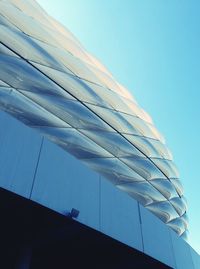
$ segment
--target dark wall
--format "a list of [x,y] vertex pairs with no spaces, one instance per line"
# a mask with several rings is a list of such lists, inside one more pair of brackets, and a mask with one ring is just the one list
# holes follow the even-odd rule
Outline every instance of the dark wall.
[[146,255],[123,244],[103,234],[81,224],[69,218],[59,214],[38,204],[0,188],[0,212],[1,216],[0,223],[0,268],[5,269],[24,269],[28,268],[28,263],[30,269],[50,269],[81,268],[104,269],[109,268],[122,269],[135,268],[139,269],[152,268],[169,268],[169,267]]

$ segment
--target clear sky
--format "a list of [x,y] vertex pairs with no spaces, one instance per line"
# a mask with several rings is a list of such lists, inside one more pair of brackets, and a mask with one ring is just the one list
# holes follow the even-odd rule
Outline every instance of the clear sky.
[[167,143],[173,154],[175,162],[179,168],[189,206],[190,232],[190,243],[200,253],[200,159],[199,153],[200,149],[200,31],[200,0],[194,0],[67,0],[37,0],[47,12],[62,23],[79,39],[86,49],[94,55],[109,69],[116,79],[130,90],[140,105],[151,115],[158,130],[165,136]]

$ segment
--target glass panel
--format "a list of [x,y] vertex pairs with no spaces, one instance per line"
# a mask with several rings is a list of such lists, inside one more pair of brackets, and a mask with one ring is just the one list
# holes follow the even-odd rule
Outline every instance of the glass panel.
[[[18,7],[17,12],[19,13],[18,9],[22,9],[23,14],[24,18],[22,19],[29,23],[33,17],[36,21],[36,22],[41,24],[39,28],[44,28],[45,30],[46,35],[45,36],[39,35],[40,38],[45,38],[43,39],[47,42],[51,42],[54,46],[55,44],[59,47],[62,47],[84,61],[90,61],[90,60],[87,54],[80,46],[80,44],[71,33],[67,31],[64,27],[52,18],[51,17],[47,17],[44,11],[36,2],[30,2],[24,1],[18,2],[20,1],[11,1]],[[16,19],[15,21],[16,25],[22,29],[23,25],[21,27],[21,25]],[[49,41],[46,36],[48,34],[51,38]],[[34,32],[29,32],[33,35],[39,34]],[[15,11],[16,12],[13,6],[13,12]],[[10,18],[9,14],[6,15]],[[19,16],[19,14],[16,15]],[[28,16],[25,15],[27,14]]]
[[[4,15],[7,19],[20,29],[20,30],[28,35],[38,39],[44,42],[52,44],[54,46],[61,47],[69,51],[77,57],[85,61],[89,61],[87,55],[74,39],[69,33],[67,36],[67,31],[63,32],[63,26],[61,33],[58,29],[60,25],[51,18],[44,20],[40,15],[39,20],[37,15],[39,11],[34,15],[38,19],[34,19],[32,12],[28,17],[25,12],[21,12],[18,8],[8,3],[2,3],[0,7],[0,14]],[[53,24],[53,31],[51,28],[51,24]],[[95,76],[93,74],[93,79]],[[43,15],[46,16],[46,14]],[[48,27],[47,25],[48,22]]]
[[128,114],[133,115],[134,115],[138,117],[147,122],[152,123],[152,120],[150,116],[140,107],[139,106],[134,100],[131,100],[127,98],[122,98],[122,99],[126,104],[129,108],[131,112],[131,113]]
[[120,159],[135,171],[147,180],[151,180],[159,178],[159,179],[164,178],[164,179],[166,178],[157,168],[151,161],[144,157],[144,158],[125,157]]
[[171,227],[179,236],[184,233],[185,229],[185,227],[184,223],[181,218],[176,218],[178,219],[175,219],[167,223],[167,225]]
[[174,163],[175,162],[173,162],[169,160],[159,159],[155,158],[151,158],[151,159],[164,174],[169,178],[179,178],[179,174],[177,168]]
[[186,230],[187,229],[188,229],[189,224],[189,220],[187,214],[186,213],[182,216],[181,217],[181,218],[184,224]]
[[32,64],[35,66],[41,71],[57,83],[68,92],[70,93],[78,99],[82,101],[89,102],[95,104],[106,105],[104,101],[93,91],[92,87],[88,87],[88,86],[85,82],[74,76],[66,73],[60,72],[56,70],[34,63]]
[[11,88],[2,88],[1,86],[0,91],[0,108],[5,111],[7,112],[19,120],[32,127],[39,126],[51,126],[64,127],[68,127],[68,124],[65,123],[50,113],[34,103],[29,99],[24,96],[15,90]]
[[[87,52],[84,50],[80,44],[70,32],[65,29],[63,27],[61,31],[58,31],[58,27],[60,30],[61,26],[50,18],[51,23],[53,21],[53,26],[51,29],[48,25],[48,27],[45,26],[45,31],[53,37],[53,40],[46,42],[58,48],[61,48],[66,51],[67,51],[77,59],[80,59],[84,64],[84,68],[87,69],[85,75],[89,75],[90,71],[88,67],[85,63],[90,62],[91,62],[90,57],[89,57]],[[95,81],[97,80],[97,76],[93,73],[93,76],[89,76],[89,77],[94,78],[95,76]]]
[[[80,70],[83,68],[83,64],[81,63],[79,59],[75,58],[71,53],[62,49],[63,48],[58,48],[49,44],[43,42],[32,38],[37,46],[41,48],[41,50],[45,51],[48,55],[51,55],[51,57],[57,60],[62,68],[57,68],[58,70],[76,75],[79,75]],[[53,66],[52,65],[48,65],[48,66],[53,68]],[[41,61],[37,61],[38,63],[42,63]],[[35,60],[30,58],[30,60],[36,61]]]
[[30,16],[33,17],[39,21],[45,24],[45,26],[49,26],[49,20],[48,20],[46,15],[45,12],[36,1],[32,1],[22,0],[21,1],[17,0],[10,0],[8,1],[15,5],[18,9],[22,10],[23,13],[25,13]]
[[[95,56],[88,53],[89,52],[84,51],[88,58],[87,60],[85,59],[84,58],[84,62],[86,62],[89,69],[92,70],[94,69],[92,68],[95,68],[102,72],[106,73],[107,75],[112,76],[112,75],[106,68]],[[120,84],[116,82],[118,85],[120,87],[119,85]],[[79,45],[80,47],[80,44]],[[121,91],[122,93],[122,90]]]
[[186,230],[181,236],[181,238],[187,242],[189,243],[187,244],[190,244],[189,240],[188,242],[189,234],[188,230]]
[[[116,82],[118,86],[120,89],[120,94],[123,100],[124,100],[124,98],[127,100],[129,100],[135,103],[137,103],[135,99],[129,90],[124,86],[118,82]],[[104,70],[104,72],[109,74],[110,75],[107,70]]]
[[[178,195],[172,183],[167,179],[155,179],[151,181],[151,184],[157,189],[168,199],[170,199],[174,197],[177,197]],[[178,199],[180,199],[179,196]]]
[[165,139],[164,138],[155,127],[153,124],[151,124],[147,123],[148,128],[150,129],[154,137],[153,138],[157,139],[155,140],[160,140],[164,145],[165,143]]
[[43,41],[47,42],[50,40],[56,42],[53,37],[48,33],[42,25],[31,17],[26,15],[26,14],[21,12],[19,9],[8,3],[4,2],[2,2],[0,6],[0,14],[7,19],[14,25],[23,32],[29,35],[37,38]]
[[66,100],[66,99],[62,97],[45,94],[36,94],[31,92],[21,91],[20,91],[46,109],[55,115],[75,128],[81,128],[94,131],[105,130],[109,130],[107,131],[113,130],[98,117],[94,114],[86,107],[79,102],[74,100],[73,101],[69,100]]
[[131,196],[138,201],[144,206],[148,205],[152,203],[157,202],[166,201],[166,198],[159,192],[150,184],[148,182],[144,181],[145,182],[135,182],[128,184],[117,185],[118,188],[126,192]]
[[142,152],[147,156],[149,157],[153,156],[157,156],[158,154],[154,147],[153,147],[151,143],[149,143],[148,139],[137,135],[138,136],[134,135],[130,135],[124,134],[124,136]]
[[55,86],[53,85],[46,85],[47,87],[45,88],[39,88],[39,82],[37,86],[37,82],[36,80],[36,84],[32,86],[31,84],[31,88],[28,88],[21,90],[22,86],[19,88],[17,88],[18,90],[19,91],[31,99],[38,103],[44,104],[45,107],[45,103],[48,104],[52,102],[56,102],[56,100],[63,100],[67,101],[71,100],[75,101],[75,98],[74,98],[64,90],[55,84]]
[[179,197],[176,197],[170,200],[171,203],[174,207],[179,215],[180,216],[182,216],[186,211],[187,207],[184,200]]
[[[150,144],[154,147],[158,154],[157,156],[163,157],[163,158],[168,160],[172,160],[172,158],[173,158],[171,153],[165,144],[164,144],[160,141],[152,139],[147,139],[149,143],[152,143]],[[152,155],[151,157],[153,157]]]
[[129,140],[149,158],[162,158],[171,160],[172,159],[172,155],[171,154],[164,144],[157,140],[139,136],[133,135],[128,135],[124,134],[125,137]]
[[131,110],[129,109],[127,105],[122,99],[119,95],[107,88],[99,85],[97,85],[88,81],[84,81],[87,85],[93,89],[93,90],[99,97],[100,98],[106,102],[108,108],[111,108],[118,111],[122,111],[122,112],[131,114]]
[[[137,130],[140,135],[146,137],[155,139],[156,138],[152,131],[151,130],[148,126],[147,123],[140,119],[140,118],[126,114],[123,114],[124,118]],[[131,140],[131,136],[129,136],[130,138]]]
[[[88,80],[90,80],[94,83],[101,83],[101,81],[96,77],[92,71],[93,70],[88,69],[85,62],[82,62],[79,58],[75,57],[67,50],[62,49],[62,46],[58,47],[53,46],[40,41],[35,39],[34,42],[41,48],[54,58],[58,60],[63,65],[74,74],[81,78]],[[65,44],[72,41],[70,41],[65,39]],[[72,48],[77,45],[73,44]],[[82,50],[79,46],[79,50],[81,51]],[[55,38],[55,34],[54,32],[54,36]]]
[[0,86],[3,87],[8,87],[10,86],[1,80],[0,81]]
[[93,66],[92,68],[86,64],[87,67],[92,70],[92,71],[99,80],[101,82],[100,85],[102,85],[115,92],[119,95],[121,95],[121,90],[117,83],[116,82],[113,78],[113,77],[105,73]]
[[181,181],[177,178],[170,178],[170,180],[175,188],[178,194],[181,196],[183,195],[183,187]]
[[87,130],[81,130],[84,134],[101,146],[110,152],[110,153],[119,158],[119,157],[123,157],[130,156],[137,158],[138,156],[142,156],[142,154],[133,146],[120,135],[114,132],[94,131],[91,132]]
[[88,107],[108,123],[115,129],[119,132],[126,133],[131,133],[138,134],[138,131],[124,118],[122,114],[113,110],[101,107],[88,104]]
[[186,212],[188,209],[188,204],[187,200],[185,196],[181,196],[181,200],[182,199],[184,204],[186,208]]
[[[0,57],[1,55],[1,54],[6,55],[15,56],[13,57],[18,57],[18,56],[6,47],[2,44],[0,42]],[[1,37],[1,33],[0,31],[0,35]]]
[[71,128],[46,128],[42,127],[41,126],[40,131],[44,134],[52,141],[77,158],[82,159],[98,158],[105,157],[103,158],[112,157],[112,155],[110,154],[102,148],[86,137],[75,129]]
[[2,55],[0,58],[0,79],[7,83],[11,86],[15,88],[18,88],[26,90],[33,92],[43,93],[47,93],[53,95],[63,96],[64,98],[73,99],[73,97],[66,92],[45,76],[25,61],[18,58]]
[[[61,45],[62,44],[66,42],[66,38],[69,39],[79,46],[81,46],[80,42],[76,38],[72,33],[61,24],[52,17],[49,16],[48,19],[48,21],[44,19],[44,14],[42,14],[42,19],[43,19],[42,23],[43,23],[49,27],[53,30],[53,33],[51,34],[55,35],[55,28],[57,33],[58,32],[62,35],[62,39],[59,39],[59,37],[55,37],[60,40]],[[42,9],[42,13],[44,13],[43,11]],[[34,3],[36,3],[35,1]],[[38,8],[37,9],[38,11]]]
[[30,60],[61,70],[71,73],[68,69],[61,64],[56,58],[41,46],[42,42],[38,43],[37,41],[21,32],[16,30],[7,28],[8,27],[1,26],[0,29],[0,40],[10,48],[24,58],[28,60]]
[[147,208],[159,218],[164,222],[166,223],[174,219],[179,217],[178,213],[176,211],[169,201],[165,201],[163,202],[159,202],[148,205],[145,207]]
[[97,159],[83,160],[85,164],[102,175],[109,179],[112,183],[116,185],[124,183],[128,183],[136,181],[144,181],[144,179],[142,178],[123,163],[117,159],[115,158],[101,158]]
[[0,25],[2,25],[6,26],[10,28],[16,29],[17,31],[17,27],[15,26],[11,23],[4,17],[0,15]]

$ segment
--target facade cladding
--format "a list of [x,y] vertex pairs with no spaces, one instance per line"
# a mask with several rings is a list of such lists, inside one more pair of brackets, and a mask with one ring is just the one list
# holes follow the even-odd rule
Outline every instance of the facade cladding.
[[170,227],[179,235],[186,239],[187,235],[188,223],[186,212],[187,206],[178,172],[171,155],[164,142],[163,138],[155,128],[151,119],[145,111],[141,109],[128,91],[113,78],[103,65],[85,50],[69,31],[49,16],[45,12],[34,0],[1,0],[0,6],[0,108],[30,127],[35,129],[88,166],[102,175],[110,181],[118,188],[131,196]]

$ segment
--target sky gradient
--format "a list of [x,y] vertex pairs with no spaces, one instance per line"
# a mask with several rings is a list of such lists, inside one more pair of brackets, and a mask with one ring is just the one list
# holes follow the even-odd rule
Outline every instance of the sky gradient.
[[179,169],[189,207],[188,213],[190,224],[190,243],[200,254],[200,180],[199,176],[200,160],[199,152],[200,148],[200,123],[199,119],[200,109],[200,1],[194,0],[123,0],[72,0],[38,0],[39,4],[51,15],[66,26],[79,40],[87,50],[95,56],[103,63],[119,82],[129,89],[138,102],[151,116],[157,128],[164,136],[168,146],[173,154],[175,162]]

